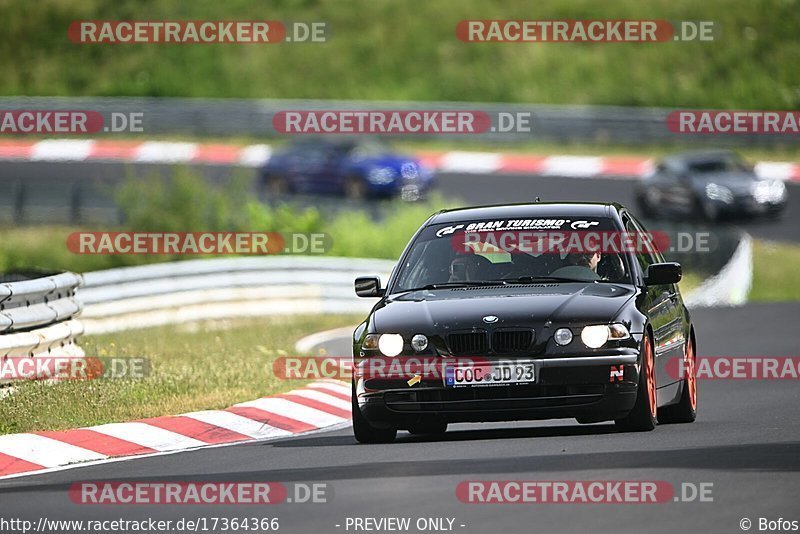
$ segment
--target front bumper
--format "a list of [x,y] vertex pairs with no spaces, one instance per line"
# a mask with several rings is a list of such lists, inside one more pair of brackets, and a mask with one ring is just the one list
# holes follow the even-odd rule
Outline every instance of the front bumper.
[[434,179],[419,178],[411,180],[399,179],[386,183],[374,183],[367,181],[368,192],[370,196],[387,198],[390,197],[398,197],[403,200],[411,202],[424,199],[434,185]]
[[736,197],[732,203],[715,202],[719,212],[728,215],[741,215],[754,216],[774,214],[780,213],[786,206],[786,199],[764,202],[757,202],[752,196],[743,196],[741,197]]
[[577,418],[585,422],[610,420],[624,417],[635,405],[639,371],[637,354],[560,358],[525,358],[534,362],[537,376],[535,384],[485,387],[446,388],[440,380],[425,380],[411,387],[402,379],[358,379],[356,387],[359,409],[372,426],[406,428],[429,421],[449,422],[480,422],[566,418]]

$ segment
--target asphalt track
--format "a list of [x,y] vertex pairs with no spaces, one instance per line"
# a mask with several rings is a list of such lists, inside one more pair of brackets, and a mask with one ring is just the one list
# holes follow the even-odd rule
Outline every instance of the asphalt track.
[[[759,518],[800,520],[800,391],[797,380],[717,380],[700,382],[700,413],[695,424],[660,426],[650,433],[618,433],[608,424],[582,426],[570,420],[484,425],[454,425],[442,441],[427,440],[401,432],[395,445],[358,446],[347,429],[274,442],[236,445],[78,468],[0,482],[0,515],[5,518],[92,519],[255,517],[279,517],[281,533],[345,533],[346,517],[454,517],[455,533],[651,532],[724,533],[740,532],[739,520],[749,518],[757,532]],[[73,504],[66,494],[70,483],[90,480],[123,481],[275,481],[287,484],[321,482],[329,483],[333,497],[328,503],[263,506],[90,506]],[[682,483],[712,483],[713,502],[671,502],[659,504],[465,504],[456,499],[455,488],[460,481],[484,480],[665,480],[678,489]],[[700,355],[759,356],[795,356],[800,342],[800,331],[787,324],[800,314],[799,303],[781,304],[752,304],[736,309],[708,309],[694,311]],[[340,342],[327,347],[334,353],[347,349]]]
[[[85,210],[88,215],[97,214],[103,220],[114,219],[111,189],[128,176],[145,176],[152,173],[166,173],[171,167],[167,165],[96,162],[6,162],[0,162],[0,211],[10,215],[13,211],[2,207],[11,205],[11,193],[7,185],[17,178],[30,186],[30,198],[38,204],[36,209],[28,211],[27,217],[34,222],[38,214],[51,210],[63,212],[68,210],[73,183],[87,184],[84,193],[87,205],[96,206],[95,210]],[[463,200],[465,205],[474,205],[532,201],[538,196],[544,201],[615,201],[634,208],[634,181],[629,179],[599,178],[582,178],[509,174],[441,173],[438,176],[438,189],[444,197]],[[788,207],[781,220],[755,220],[721,223],[716,229],[743,228],[755,236],[784,242],[800,242],[800,184],[788,183],[789,196]],[[222,183],[236,175],[252,181],[256,170],[223,165],[194,167],[213,182]],[[333,197],[326,207],[353,207]],[[319,205],[320,199],[313,199],[314,204]]]
[[[797,381],[731,380],[700,383],[700,414],[695,424],[662,426],[650,433],[618,433],[608,424],[582,426],[570,420],[482,425],[454,425],[442,441],[433,441],[401,433],[395,445],[357,446],[348,429],[273,442],[236,445],[85,467],[0,481],[0,518],[107,519],[250,517],[279,517],[282,533],[345,533],[346,517],[454,517],[454,531],[467,533],[636,532],[741,532],[739,521],[747,516],[758,531],[758,518],[800,520],[800,392]],[[73,504],[66,494],[70,483],[89,480],[126,481],[277,481],[285,484],[323,482],[332,487],[333,499],[325,504],[284,504],[272,506],[117,506],[95,507]],[[682,483],[713,483],[713,502],[672,502],[664,504],[498,505],[461,504],[454,491],[459,481],[478,480],[664,480],[679,488]],[[800,303],[763,305],[751,304],[739,309],[710,309],[694,311],[700,356],[794,356],[800,346],[800,331],[791,325],[800,314]],[[463,199],[466,204],[517,202],[529,199],[615,201],[632,205],[632,181],[594,178],[539,177],[512,175],[441,174],[438,187],[444,195]],[[0,163],[0,178],[21,178],[50,193],[54,205],[64,205],[64,193],[57,187],[79,179],[110,185],[131,173],[138,175],[167,167],[98,163]],[[752,235],[800,243],[800,186],[790,185],[789,207],[782,221],[741,223]],[[202,172],[214,180],[226,180],[233,171],[232,167],[203,167]],[[346,347],[333,344],[330,353],[341,353]]]

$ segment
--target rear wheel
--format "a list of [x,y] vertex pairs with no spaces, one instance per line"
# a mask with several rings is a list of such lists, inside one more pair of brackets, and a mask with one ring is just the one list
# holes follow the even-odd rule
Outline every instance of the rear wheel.
[[629,414],[624,418],[615,420],[616,427],[624,431],[650,431],[654,429],[657,421],[657,388],[655,374],[655,364],[652,343],[649,335],[645,334],[642,344],[642,361],[635,405]]
[[351,401],[354,436],[359,443],[371,444],[382,443],[390,443],[394,441],[398,430],[393,428],[385,429],[375,428],[366,420],[361,412],[356,399],[355,387],[353,384]]
[[674,405],[667,406],[659,410],[658,417],[659,423],[690,423],[696,420],[697,400],[696,359],[696,353],[693,339],[690,337],[686,347],[683,365],[684,380],[682,394],[679,402]]
[[356,200],[360,200],[366,197],[366,186],[363,180],[357,176],[350,176],[345,180],[344,189],[345,196],[350,199]]
[[282,196],[289,193],[289,185],[287,179],[281,176],[272,174],[266,177],[265,184],[265,192],[271,197]]

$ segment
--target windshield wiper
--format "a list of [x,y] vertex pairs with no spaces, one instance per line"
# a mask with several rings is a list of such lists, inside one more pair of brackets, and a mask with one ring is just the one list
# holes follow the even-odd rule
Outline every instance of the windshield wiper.
[[501,282],[507,284],[512,283],[519,283],[524,284],[546,282],[586,282],[584,283],[594,282],[600,280],[590,280],[565,277],[551,276],[522,276],[517,278],[496,280],[495,282]]
[[477,286],[496,286],[503,285],[503,280],[484,280],[482,281],[459,281],[428,284],[424,286],[416,288],[405,289],[402,291],[416,291],[425,290],[442,289]]

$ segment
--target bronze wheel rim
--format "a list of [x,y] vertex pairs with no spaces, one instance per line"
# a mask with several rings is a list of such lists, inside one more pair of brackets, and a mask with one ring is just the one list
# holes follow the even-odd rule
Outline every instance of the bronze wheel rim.
[[656,417],[657,411],[657,398],[655,374],[652,348],[648,337],[645,337],[645,355],[646,365],[645,374],[649,400],[649,408],[652,417]]
[[690,341],[687,345],[685,359],[686,385],[688,388],[690,403],[693,410],[697,408],[697,391],[696,368],[696,358],[693,345]]

